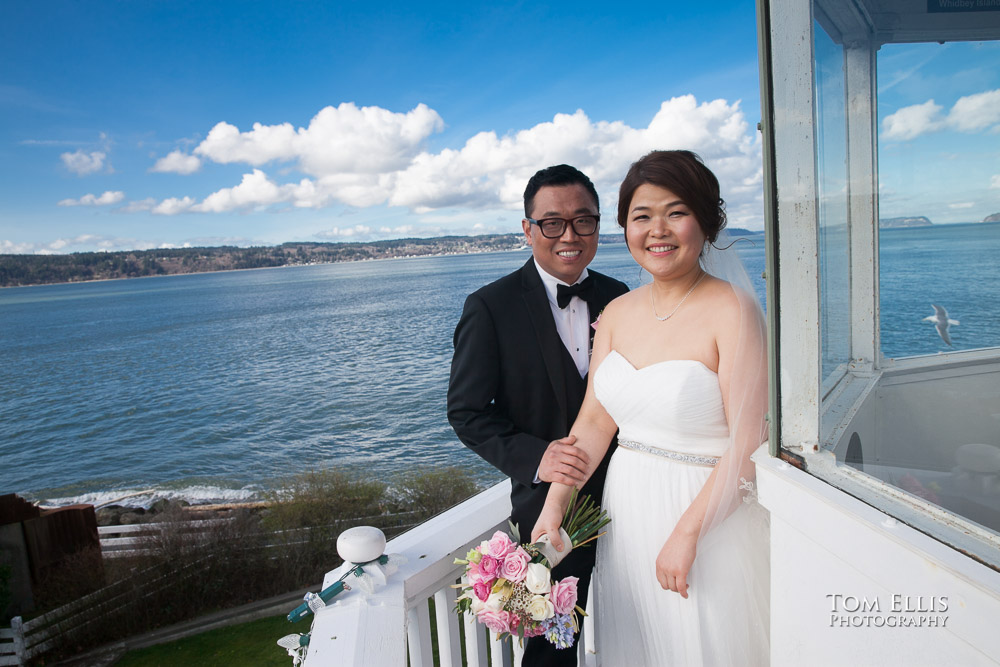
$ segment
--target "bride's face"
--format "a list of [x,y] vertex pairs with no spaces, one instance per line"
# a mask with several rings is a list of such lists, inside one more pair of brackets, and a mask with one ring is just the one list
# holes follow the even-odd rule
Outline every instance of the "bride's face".
[[626,230],[626,237],[631,254],[637,263],[656,277],[669,279],[681,277],[696,269],[706,238],[689,206],[671,191],[656,185],[646,183],[639,186],[633,195],[629,209]]

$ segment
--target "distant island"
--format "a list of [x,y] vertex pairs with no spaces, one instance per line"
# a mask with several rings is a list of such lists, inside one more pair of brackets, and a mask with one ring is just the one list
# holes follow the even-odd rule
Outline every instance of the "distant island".
[[[518,250],[525,247],[523,235],[514,233],[470,236],[449,236],[430,238],[413,238],[377,241],[336,243],[290,242],[275,246],[238,247],[228,246],[75,253],[62,255],[0,255],[0,287],[7,287],[50,284],[248,269],[411,257],[490,252]],[[624,243],[623,234],[600,234],[600,244]],[[739,228],[732,228],[730,234],[760,234]]]
[[981,222],[987,223],[1000,222],[1000,212],[989,215]]
[[932,226],[933,224],[926,216],[915,216],[913,217],[905,217],[883,218],[879,220],[879,228],[892,228],[915,227]]

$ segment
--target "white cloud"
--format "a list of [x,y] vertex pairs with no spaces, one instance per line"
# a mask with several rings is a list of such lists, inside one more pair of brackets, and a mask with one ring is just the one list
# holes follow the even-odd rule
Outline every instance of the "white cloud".
[[936,104],[933,99],[922,104],[905,107],[883,119],[882,125],[883,129],[882,138],[887,139],[909,140],[926,133],[940,129],[943,123],[940,118],[942,107]]
[[328,230],[318,232],[315,236],[318,238],[338,238],[367,237],[371,234],[372,230],[369,226],[359,224],[353,227],[346,228],[334,227]]
[[411,235],[417,232],[416,226],[410,225],[399,225],[401,226],[391,227],[384,226],[379,228],[378,233],[384,236],[402,236]]
[[0,252],[7,254],[40,254],[44,255],[57,254],[67,250],[67,248],[84,245],[91,245],[100,240],[99,236],[91,234],[83,234],[73,238],[62,238],[46,243],[14,243],[8,240],[0,240]]
[[37,244],[31,243],[16,243],[6,239],[0,240],[0,254],[30,254],[34,253]]
[[[630,163],[651,149],[689,148],[699,153],[720,178],[734,226],[760,226],[762,178],[759,138],[745,118],[739,104],[720,99],[699,104],[691,94],[664,101],[647,127],[633,128],[620,121],[593,121],[581,110],[500,137],[493,131],[476,133],[461,146],[431,153],[422,146],[429,136],[444,126],[437,112],[421,104],[405,114],[347,103],[321,110],[306,128],[295,129],[291,124],[264,126],[256,123],[248,133],[226,123],[217,124],[193,154],[220,163],[242,162],[256,167],[234,187],[220,189],[200,202],[173,197],[152,208],[156,213],[173,214],[189,211],[217,213],[282,204],[307,208],[321,208],[337,203],[359,208],[383,205],[406,207],[418,213],[459,209],[479,211],[520,208],[525,181],[540,167],[562,163],[573,164],[594,179],[608,212],[619,183]],[[287,162],[308,176],[297,182],[279,183],[258,167],[270,162]],[[358,236],[355,227],[330,229],[326,237]]]
[[1000,189],[1000,174],[992,176],[990,184],[990,189]]
[[951,109],[947,119],[948,125],[961,132],[974,132],[982,130],[1000,123],[1000,89],[961,97]]
[[86,154],[81,148],[76,151],[71,153],[67,152],[60,155],[61,158],[66,168],[80,176],[86,175],[100,171],[104,167],[107,154],[102,151],[94,151]]
[[422,104],[404,114],[376,107],[358,107],[352,103],[343,103],[337,107],[326,107],[314,116],[308,127],[295,129],[290,123],[268,126],[256,122],[251,131],[241,133],[237,127],[224,122],[219,122],[193,152],[218,163],[238,162],[258,166],[274,161],[297,162],[303,172],[318,177],[337,174],[380,173],[405,167],[431,134],[443,129],[443,122],[437,112]]
[[151,172],[164,173],[174,173],[186,175],[196,172],[201,168],[201,160],[196,156],[186,154],[179,150],[174,150],[166,156],[158,160],[150,170]]
[[978,132],[992,128],[993,132],[1000,131],[1000,89],[960,97],[945,116],[941,115],[943,108],[931,99],[922,104],[905,107],[883,119],[881,138],[893,140],[909,140],[928,133],[948,129],[966,133]]
[[142,200],[137,200],[129,202],[129,203],[117,210],[124,213],[130,213],[146,211],[151,211],[156,207],[157,203],[154,198],[149,197]]
[[87,194],[77,200],[71,199],[65,199],[58,202],[57,206],[95,206],[112,205],[121,202],[124,198],[124,193],[120,191],[105,191],[99,198],[93,194]]
[[948,204],[948,208],[956,210],[963,209],[967,209],[971,208],[976,204],[973,202],[963,202],[959,203]]
[[254,169],[252,173],[244,175],[240,184],[232,188],[220,190],[210,195],[201,203],[192,207],[192,210],[202,212],[222,212],[242,208],[268,205],[281,201],[287,197],[277,185],[273,182],[260,169]]
[[227,245],[240,246],[261,245],[261,240],[242,237],[203,237],[171,242],[159,240],[119,237],[111,237],[94,234],[83,234],[72,238],[61,238],[46,242],[36,242],[18,243],[8,240],[0,240],[0,254],[38,254],[47,255],[86,251],[102,251],[163,249]]
[[664,101],[647,128],[633,128],[621,122],[591,121],[581,109],[572,115],[558,114],[553,120],[501,138],[492,132],[482,132],[469,139],[461,150],[444,150],[439,154],[420,154],[408,169],[394,176],[388,204],[410,207],[418,212],[457,206],[478,209],[492,207],[517,208],[521,205],[524,185],[539,167],[564,162],[575,166],[590,176],[600,192],[613,193],[632,162],[651,149],[690,148],[699,153],[720,178],[726,198],[759,200],[761,186],[760,147],[737,103],[730,104],[722,99],[698,104],[694,96],[688,95]]
[[189,211],[195,204],[195,200],[186,196],[182,198],[173,197],[164,200],[151,209],[152,213],[160,215],[173,215]]

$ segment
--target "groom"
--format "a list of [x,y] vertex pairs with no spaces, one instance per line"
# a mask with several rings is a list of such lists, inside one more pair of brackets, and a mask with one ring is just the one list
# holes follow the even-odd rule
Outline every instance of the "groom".
[[[529,181],[524,193],[525,217],[521,225],[533,255],[522,268],[474,292],[467,299],[454,336],[454,351],[448,395],[448,419],[463,443],[511,478],[512,520],[527,539],[542,508],[550,481],[574,484],[584,480],[588,463],[585,454],[565,439],[577,415],[586,391],[593,320],[611,300],[629,290],[625,283],[586,269],[598,246],[599,210],[598,194],[589,178],[572,166],[558,165],[538,171]],[[555,570],[552,577],[579,576],[580,606],[584,607],[596,550],[591,546],[572,552]],[[542,637],[528,640],[523,665],[576,665],[576,650],[557,650]],[[611,449],[582,492],[600,502]]]

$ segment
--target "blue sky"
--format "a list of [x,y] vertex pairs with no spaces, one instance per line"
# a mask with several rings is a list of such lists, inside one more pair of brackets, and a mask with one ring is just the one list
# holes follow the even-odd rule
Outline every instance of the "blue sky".
[[[696,149],[719,175],[733,226],[762,227],[756,22],[752,0],[706,3],[525,3],[486,8],[455,3],[183,2],[5,2],[0,8],[0,253],[347,240],[520,231],[520,192],[536,169],[562,161],[577,165],[595,179],[610,230],[617,186],[631,161],[652,148]],[[1000,192],[1000,168],[996,168],[997,118],[972,131],[949,121],[952,106],[962,97],[1000,89],[998,64],[967,77],[935,101],[940,109],[904,114],[895,126],[901,155],[916,145],[973,137],[995,187],[976,188],[954,204],[974,206],[945,210],[981,220]],[[912,73],[913,60],[899,59],[888,94],[894,110],[927,103],[927,87],[908,85],[954,58],[934,56]],[[906,208],[913,184],[893,183],[893,207],[902,215],[932,214]]]
[[878,54],[880,216],[887,217],[925,215],[935,223],[978,222],[989,215],[1000,212],[1000,42],[968,42],[883,45]]

